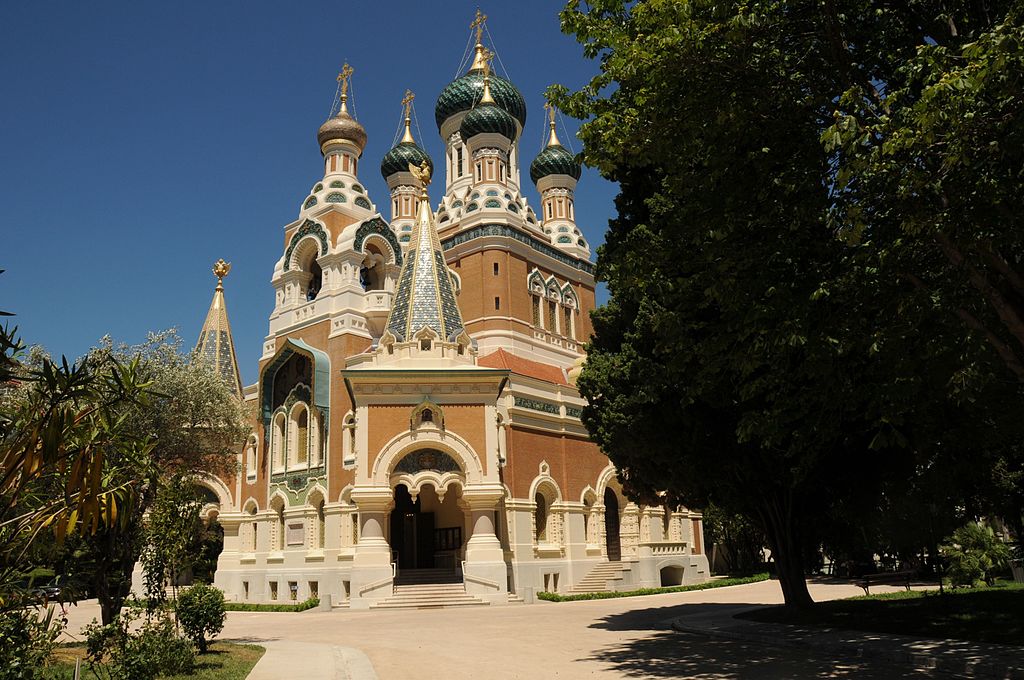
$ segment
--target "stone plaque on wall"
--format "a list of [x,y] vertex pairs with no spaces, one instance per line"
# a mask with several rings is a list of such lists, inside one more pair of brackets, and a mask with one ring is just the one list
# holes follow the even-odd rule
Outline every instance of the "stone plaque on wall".
[[286,538],[286,542],[288,546],[301,545],[304,543],[304,526],[303,522],[289,522],[287,526]]

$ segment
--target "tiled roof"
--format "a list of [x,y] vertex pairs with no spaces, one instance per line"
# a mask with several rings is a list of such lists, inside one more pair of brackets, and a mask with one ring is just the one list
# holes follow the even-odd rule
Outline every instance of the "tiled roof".
[[514,373],[556,384],[568,385],[564,371],[558,367],[518,357],[502,349],[500,349],[484,357],[479,358],[478,365],[483,367],[507,369]]

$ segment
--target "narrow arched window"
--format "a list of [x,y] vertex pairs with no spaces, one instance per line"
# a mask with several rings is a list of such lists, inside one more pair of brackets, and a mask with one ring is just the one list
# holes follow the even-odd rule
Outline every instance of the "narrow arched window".
[[272,454],[275,468],[283,468],[285,465],[285,417],[283,413],[279,413],[275,416],[272,433]]
[[544,542],[547,538],[547,521],[548,509],[546,499],[542,493],[538,492],[535,496],[536,509],[535,518],[535,534],[537,542]]
[[325,547],[325,538],[326,534],[325,523],[325,504],[322,498],[317,505],[317,515],[318,529],[317,533],[318,547],[322,549]]
[[308,411],[303,407],[296,418],[296,462],[301,465],[306,463],[308,459],[309,437],[309,418]]

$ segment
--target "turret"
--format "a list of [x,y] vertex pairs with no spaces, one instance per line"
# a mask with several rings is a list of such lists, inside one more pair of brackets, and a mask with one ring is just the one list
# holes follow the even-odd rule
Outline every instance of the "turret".
[[544,231],[556,247],[583,257],[589,257],[589,246],[575,223],[574,204],[574,192],[581,173],[581,167],[575,156],[560,143],[556,133],[555,108],[548,104],[550,130],[548,143],[530,165],[530,175],[541,196],[541,213]]
[[420,194],[422,187],[422,181],[409,170],[410,166],[420,167],[424,164],[433,173],[433,162],[427,154],[415,141],[411,132],[411,123],[412,103],[415,96],[412,92],[407,90],[403,103],[404,107],[404,133],[401,141],[384,156],[381,162],[381,173],[387,183],[391,196],[391,225],[403,245],[408,245],[419,208]]

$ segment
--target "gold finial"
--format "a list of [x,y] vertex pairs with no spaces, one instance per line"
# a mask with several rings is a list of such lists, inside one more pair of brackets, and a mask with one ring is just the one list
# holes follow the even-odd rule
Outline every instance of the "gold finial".
[[484,75],[483,82],[483,91],[479,104],[493,104],[494,100],[492,97],[490,89],[490,66],[491,60],[494,56],[494,52],[481,48],[481,55]]
[[214,263],[212,271],[218,279],[217,289],[222,289],[222,279],[228,275],[232,265],[221,258]]
[[338,75],[336,79],[340,86],[340,106],[339,113],[347,113],[347,108],[346,104],[347,98],[347,92],[351,78],[354,73],[354,69],[345,61],[341,72]]
[[475,18],[469,26],[476,31],[476,53],[469,71],[475,71],[484,68],[483,63],[483,55],[484,49],[482,43],[482,37],[487,16],[483,14],[478,7]]
[[404,108],[404,116],[405,129],[404,134],[401,140],[401,143],[415,143],[415,141],[411,134],[411,130],[410,126],[411,122],[411,115],[412,103],[415,97],[414,93],[410,90],[407,89],[402,101]]
[[555,106],[548,102],[549,103],[545,103],[545,108],[548,112],[550,132],[549,139],[547,146],[552,146],[561,145],[556,133],[556,124],[555,120],[556,112]]

